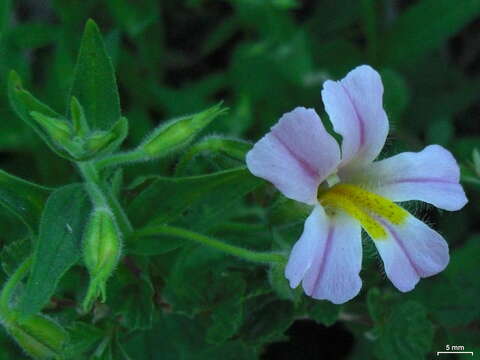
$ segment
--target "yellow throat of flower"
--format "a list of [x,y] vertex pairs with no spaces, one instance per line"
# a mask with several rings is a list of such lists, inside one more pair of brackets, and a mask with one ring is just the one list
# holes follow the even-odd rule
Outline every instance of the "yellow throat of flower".
[[386,239],[387,233],[384,227],[378,218],[384,219],[390,223],[397,225],[404,223],[408,215],[408,212],[388,199],[368,191],[358,186],[347,184],[337,184],[327,190],[319,191],[318,198],[321,204],[325,207],[327,212],[334,212],[337,210],[342,210],[357,220],[368,234],[375,240],[381,240]]

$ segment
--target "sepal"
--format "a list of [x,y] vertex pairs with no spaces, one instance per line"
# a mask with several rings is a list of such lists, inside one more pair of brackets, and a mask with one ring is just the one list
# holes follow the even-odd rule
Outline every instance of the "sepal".
[[90,283],[83,303],[83,307],[86,311],[91,307],[92,303],[100,296],[103,303],[106,299],[106,293],[105,289],[107,280],[115,270],[121,254],[121,240],[119,231],[113,215],[108,209],[102,208],[98,208],[94,210],[88,223],[84,239],[84,262],[90,274]]
[[66,359],[64,356],[64,350],[68,340],[68,334],[66,330],[50,318],[40,314],[33,315],[19,322],[14,313],[10,313],[8,319],[2,319],[7,332],[11,335],[23,350],[34,359]]
[[156,158],[164,156],[185,146],[192,141],[194,137],[204,129],[218,116],[224,113],[227,109],[222,107],[221,103],[210,108],[195,114],[172,120],[158,127],[138,148],[145,153],[147,158]]

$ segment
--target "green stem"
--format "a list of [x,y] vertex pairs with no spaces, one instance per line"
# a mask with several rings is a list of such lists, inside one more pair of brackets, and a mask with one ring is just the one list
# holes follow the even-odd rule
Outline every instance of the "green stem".
[[156,226],[150,226],[138,231],[133,234],[137,237],[141,236],[156,235],[160,234],[173,236],[197,242],[204,245],[211,247],[231,255],[255,262],[265,262],[272,263],[270,262],[285,263],[285,258],[281,254],[275,253],[258,252],[235,246],[228,244],[216,239],[200,234],[185,229],[164,225],[160,225]]
[[77,163],[82,174],[85,180],[86,187],[88,192],[95,207],[104,207],[110,209],[113,213],[123,234],[127,237],[133,230],[133,229],[128,218],[120,204],[110,189],[103,185],[99,175],[93,163],[91,162],[80,162],[82,163]]
[[106,167],[117,166],[127,163],[135,162],[144,160],[146,158],[146,154],[140,149],[137,149],[127,152],[116,153],[100,159],[96,161],[95,165],[98,170],[102,169]]
[[8,316],[11,312],[9,308],[9,302],[14,291],[19,282],[23,279],[27,272],[30,268],[32,262],[32,258],[28,257],[16,270],[12,275],[7,281],[2,290],[0,297],[0,312],[2,313],[2,317]]

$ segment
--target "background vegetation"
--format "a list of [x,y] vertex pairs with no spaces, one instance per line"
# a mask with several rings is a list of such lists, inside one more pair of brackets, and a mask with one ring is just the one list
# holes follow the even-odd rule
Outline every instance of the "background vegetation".
[[[172,117],[201,111],[223,100],[230,112],[212,122],[192,148],[161,160],[124,167],[123,182],[116,181],[119,196],[136,229],[151,223],[168,223],[250,249],[288,253],[301,232],[306,210],[280,196],[271,186],[248,175],[241,158],[250,145],[229,139],[258,140],[281,115],[297,106],[315,107],[326,121],[320,96],[323,80],[341,78],[353,67],[367,62],[381,72],[385,87],[384,102],[393,130],[384,156],[408,149],[414,151],[434,142],[452,150],[462,166],[462,180],[470,201],[464,210],[450,214],[412,203],[416,215],[426,219],[447,238],[451,248],[451,263],[443,274],[421,281],[414,291],[403,295],[387,281],[375,250],[366,241],[362,275],[364,286],[359,296],[342,307],[314,300],[288,288],[281,266],[247,262],[175,236],[144,235],[132,242],[125,238],[124,257],[108,284],[106,303],[85,314],[78,310],[88,284],[88,274],[80,262],[64,275],[43,312],[69,330],[74,359],[114,359],[409,359],[432,358],[448,344],[461,346],[480,355],[480,230],[479,226],[480,156],[472,157],[475,147],[480,148],[480,0],[363,1],[337,0],[161,0],[1,0],[0,7],[0,168],[11,174],[51,188],[80,181],[71,163],[56,156],[12,110],[7,95],[7,74],[12,68],[20,74],[27,89],[60,113],[65,113],[83,28],[89,17],[98,23],[116,71],[123,114],[129,119],[129,133],[124,148],[136,146],[155,126]],[[5,281],[30,249],[30,232],[7,206],[0,208],[1,282]],[[0,359],[20,359],[25,356],[4,330],[0,334]],[[10,188],[0,185],[0,198],[8,199]],[[184,179],[184,176],[214,174],[209,177]]]

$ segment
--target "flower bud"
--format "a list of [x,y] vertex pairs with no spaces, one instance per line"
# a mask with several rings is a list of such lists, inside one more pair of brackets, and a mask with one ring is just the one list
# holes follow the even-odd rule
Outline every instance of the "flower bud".
[[36,314],[27,318],[21,322],[17,321],[15,316],[9,316],[9,320],[4,321],[5,328],[8,332],[16,341],[25,352],[35,359],[64,359],[63,352],[68,339],[68,334],[61,326],[51,319],[40,314]]
[[73,134],[70,125],[65,121],[61,119],[58,119],[47,116],[33,110],[30,114],[43,128],[50,137],[60,144],[64,144],[70,141]]
[[89,309],[93,301],[100,295],[104,302],[106,298],[106,282],[113,272],[119,260],[121,252],[121,244],[120,233],[118,229],[113,215],[108,209],[102,208],[97,208],[92,214],[85,232],[84,243],[84,262],[90,274],[90,284],[83,305],[85,310]]
[[152,133],[140,147],[149,157],[159,157],[176,150],[186,145],[216,117],[226,110],[218,104],[202,112],[192,115],[183,117],[169,122],[161,126]]
[[82,137],[86,135],[90,131],[85,115],[84,110],[77,98],[73,96],[71,100],[70,111],[72,121],[73,125],[73,130],[76,135]]
[[96,131],[90,134],[87,139],[85,145],[85,149],[88,154],[93,155],[101,153],[110,152],[116,150],[118,146],[122,143],[128,133],[128,120],[122,116],[108,131]]

